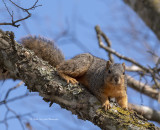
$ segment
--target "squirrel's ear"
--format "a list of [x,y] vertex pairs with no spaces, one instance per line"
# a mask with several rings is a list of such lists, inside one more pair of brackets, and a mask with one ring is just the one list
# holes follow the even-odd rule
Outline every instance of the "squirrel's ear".
[[125,63],[122,63],[122,65],[125,71]]
[[112,63],[110,62],[112,61],[107,61],[106,68],[108,69]]

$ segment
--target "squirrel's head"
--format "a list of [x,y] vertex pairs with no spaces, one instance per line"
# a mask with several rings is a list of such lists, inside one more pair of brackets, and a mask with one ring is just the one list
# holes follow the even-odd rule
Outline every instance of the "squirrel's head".
[[105,82],[108,84],[112,85],[117,86],[124,84],[125,74],[125,63],[120,64],[116,64],[118,63],[113,64],[109,61],[107,61],[106,66],[106,74],[104,75],[107,75],[103,78],[105,78]]

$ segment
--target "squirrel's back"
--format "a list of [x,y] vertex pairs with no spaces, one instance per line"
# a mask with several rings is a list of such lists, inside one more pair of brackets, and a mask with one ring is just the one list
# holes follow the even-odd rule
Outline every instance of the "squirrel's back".
[[[104,74],[106,70],[106,61],[97,57],[94,56],[92,57],[94,57],[93,60],[92,64],[91,65],[86,74],[86,79],[88,79],[89,86],[94,86],[91,88],[95,88],[95,89],[100,86],[103,86],[104,82]],[[96,82],[93,82],[94,81]]]
[[55,67],[64,61],[64,56],[60,50],[55,46],[54,42],[45,38],[33,36],[27,36],[29,37],[22,38],[20,41],[21,44],[25,47],[29,49],[34,51],[35,55],[36,55],[40,58],[41,58],[46,61],[48,61],[49,64]]

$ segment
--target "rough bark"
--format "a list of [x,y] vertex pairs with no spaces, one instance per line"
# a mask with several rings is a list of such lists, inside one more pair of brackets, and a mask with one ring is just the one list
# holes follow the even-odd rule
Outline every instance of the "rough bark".
[[58,103],[61,107],[66,109],[77,115],[80,119],[92,121],[96,125],[103,129],[111,130],[118,129],[159,129],[156,127],[141,116],[137,114],[133,111],[127,111],[115,106],[106,112],[101,107],[101,103],[90,93],[83,87],[78,85],[76,86],[71,85],[67,85],[57,74],[55,69],[46,62],[42,60],[35,56],[33,52],[24,48],[20,45],[14,41],[13,35],[10,33],[5,33],[2,31],[0,31],[0,65],[2,69],[5,69],[16,76],[16,78],[21,79],[24,81],[27,87],[31,91],[35,91],[39,93],[39,95],[43,97],[44,101]]
[[152,121],[158,121],[156,122],[160,123],[160,111],[157,111],[150,108],[146,106],[142,106],[131,104],[129,104],[129,107],[136,111],[137,113],[142,114],[143,114],[144,117],[150,120],[152,119]]
[[159,40],[160,38],[160,23],[159,25],[160,21],[160,0],[124,0],[124,2],[126,2],[131,8],[137,12],[137,13],[143,20],[148,26],[149,27],[154,31],[158,38]]

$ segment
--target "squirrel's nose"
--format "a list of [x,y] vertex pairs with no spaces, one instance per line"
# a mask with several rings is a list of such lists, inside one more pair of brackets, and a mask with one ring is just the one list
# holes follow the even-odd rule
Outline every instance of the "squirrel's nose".
[[118,79],[120,78],[116,77],[114,79],[116,83],[120,80]]

